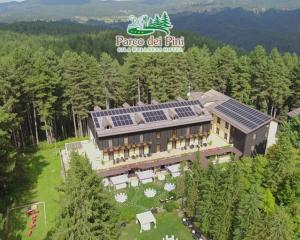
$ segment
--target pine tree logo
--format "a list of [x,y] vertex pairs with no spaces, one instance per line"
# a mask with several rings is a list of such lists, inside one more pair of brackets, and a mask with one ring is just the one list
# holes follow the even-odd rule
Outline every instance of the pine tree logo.
[[154,15],[154,18],[152,18],[147,15],[143,15],[139,17],[138,18],[132,15],[128,19],[132,22],[128,25],[127,29],[127,33],[130,35],[137,36],[143,36],[152,34],[157,31],[163,32],[167,35],[170,35],[170,31],[173,27],[170,21],[170,19],[166,11],[164,11],[161,15],[157,14]]

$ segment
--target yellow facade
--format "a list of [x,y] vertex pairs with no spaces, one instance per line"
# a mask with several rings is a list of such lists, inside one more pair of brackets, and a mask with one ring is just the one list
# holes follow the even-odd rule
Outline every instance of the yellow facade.
[[[218,123],[218,117],[215,115],[213,115],[212,128],[212,132],[219,135],[222,138],[228,143],[229,143],[230,135],[230,130],[231,126],[228,122],[228,128],[226,128],[226,121],[220,118],[220,123]],[[225,134],[227,134],[227,139],[225,138]],[[219,133],[218,131],[219,128]]]

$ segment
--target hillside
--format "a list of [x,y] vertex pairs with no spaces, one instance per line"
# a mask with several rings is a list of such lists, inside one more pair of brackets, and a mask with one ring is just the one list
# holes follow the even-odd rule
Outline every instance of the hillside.
[[260,44],[269,50],[275,47],[282,51],[296,52],[300,54],[300,10],[287,11],[269,10],[263,13],[257,14],[250,11],[246,11],[242,9],[227,9],[214,13],[204,12],[206,13],[189,13],[179,14],[171,16],[173,25],[178,29],[190,30],[196,33],[203,35],[249,50],[253,49],[256,45]]
[[290,9],[295,9],[300,8],[300,2],[297,0],[287,0],[283,1],[279,0],[188,0],[184,1],[176,0],[169,1],[165,0],[126,0],[122,1],[102,0],[26,0],[23,2],[13,2],[0,4],[0,22],[24,21],[37,20],[56,20],[76,18],[82,21],[86,20],[87,18],[104,19],[108,21],[112,21],[117,19],[125,20],[129,14],[152,14],[166,9],[169,13],[177,13],[187,11],[199,12],[208,11],[213,11],[228,7],[232,8],[241,7],[257,12],[272,8],[285,10]]

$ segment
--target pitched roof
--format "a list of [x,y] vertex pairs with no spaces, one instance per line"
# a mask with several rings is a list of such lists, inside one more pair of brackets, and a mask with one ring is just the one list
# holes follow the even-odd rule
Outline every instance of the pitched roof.
[[150,130],[179,126],[211,121],[213,116],[206,110],[198,100],[186,101],[187,100],[178,99],[178,101],[152,104],[141,106],[133,106],[125,108],[119,108],[96,111],[92,111],[91,114],[94,126],[98,137],[103,137]]
[[212,89],[207,92],[199,94],[199,93],[191,93],[191,99],[198,99],[204,107],[208,109],[212,113],[223,119],[239,130],[247,134],[263,126],[272,120],[272,118],[266,114],[259,111],[249,106],[239,102],[238,101],[223,94]]

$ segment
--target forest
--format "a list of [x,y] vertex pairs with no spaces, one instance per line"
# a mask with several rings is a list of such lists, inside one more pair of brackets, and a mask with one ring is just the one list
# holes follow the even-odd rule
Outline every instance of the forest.
[[243,158],[238,161],[233,161],[229,164],[225,165],[211,165],[206,169],[199,168],[199,162],[195,162],[191,172],[187,173],[185,177],[185,185],[190,187],[185,188],[186,204],[186,209],[189,217],[193,218],[199,225],[200,229],[213,239],[224,240],[228,239],[239,240],[250,240],[254,239],[275,240],[289,240],[300,239],[300,170],[299,166],[300,160],[299,156],[300,132],[300,116],[298,118],[283,124],[276,145],[269,148],[266,156],[257,156],[253,158]]
[[[286,112],[300,106],[300,64],[298,55],[287,53],[282,54],[275,48],[269,54],[262,46],[258,46],[249,53],[242,52],[232,46],[220,44],[218,42],[186,33],[187,44],[185,53],[151,54],[139,54],[117,55],[114,43],[114,36],[120,30],[105,30],[95,33],[87,32],[63,35],[35,34],[21,33],[4,30],[0,32],[0,157],[0,190],[4,197],[0,203],[0,212],[4,214],[6,206],[10,204],[9,184],[14,176],[15,166],[25,148],[39,145],[43,141],[51,143],[74,136],[79,137],[86,135],[89,112],[96,106],[103,108],[121,107],[123,103],[136,104],[140,92],[141,101],[147,103],[151,98],[161,102],[174,99],[179,96],[186,98],[189,87],[194,91],[205,91],[212,88],[235,98],[281,120],[286,120]],[[0,213],[0,228],[3,223]],[[267,178],[259,181],[265,181],[270,184]],[[216,239],[229,239],[224,237]]]

